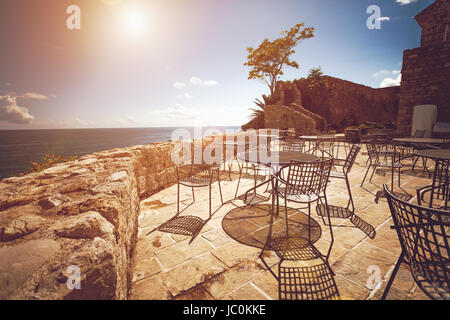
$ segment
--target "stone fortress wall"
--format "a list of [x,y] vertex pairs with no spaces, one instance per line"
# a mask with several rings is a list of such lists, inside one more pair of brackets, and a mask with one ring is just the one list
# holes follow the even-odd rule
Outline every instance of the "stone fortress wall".
[[437,0],[415,17],[422,29],[421,44],[419,48],[404,51],[398,119],[397,119],[399,131],[410,133],[412,124],[413,110],[414,106],[418,105],[427,104],[437,105],[438,109],[437,122],[450,122],[450,5],[450,1],[446,0]]

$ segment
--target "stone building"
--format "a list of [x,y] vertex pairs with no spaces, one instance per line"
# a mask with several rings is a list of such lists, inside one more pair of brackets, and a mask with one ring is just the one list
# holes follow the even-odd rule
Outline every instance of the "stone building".
[[422,29],[421,44],[419,48],[404,51],[399,107],[397,122],[399,131],[409,133],[411,130],[413,111],[415,105],[430,104],[437,105],[438,109],[437,122],[450,122],[450,6],[450,0],[436,0],[434,3],[418,14],[415,18]]

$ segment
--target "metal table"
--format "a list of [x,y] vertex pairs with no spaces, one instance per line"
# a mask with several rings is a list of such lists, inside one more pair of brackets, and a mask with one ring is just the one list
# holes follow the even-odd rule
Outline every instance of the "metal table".
[[443,144],[448,142],[443,139],[423,138],[394,138],[393,141],[411,144],[413,145],[418,144],[432,144],[430,145],[437,144]]
[[[309,148],[308,152],[312,152],[312,153],[316,154],[319,149],[321,141],[322,142],[335,142],[337,138],[341,138],[342,136],[343,135],[331,134],[329,135],[318,135],[310,136],[304,135],[299,137],[299,139],[309,143]],[[313,146],[311,148],[311,144],[312,142]],[[330,155],[333,156],[333,154]]]

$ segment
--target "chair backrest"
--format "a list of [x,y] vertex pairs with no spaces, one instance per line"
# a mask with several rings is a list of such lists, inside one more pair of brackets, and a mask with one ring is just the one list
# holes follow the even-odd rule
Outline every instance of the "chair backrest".
[[450,251],[449,242],[450,212],[415,205],[397,198],[391,193],[386,185],[383,186],[386,193],[392,217],[402,249],[408,259],[414,278],[417,283],[424,291],[430,295],[430,289],[432,289],[434,298],[450,298]]
[[302,152],[304,147],[304,141],[300,140],[295,140],[287,139],[289,140],[280,141],[280,150],[283,151]]
[[450,160],[439,160],[435,162],[435,170],[434,170],[431,194],[430,205],[434,204],[433,203],[433,198],[437,200],[442,200],[443,204],[444,204],[444,208],[448,208],[448,204],[450,200],[450,179],[449,174],[450,164]]
[[346,174],[348,174],[353,166],[354,164],[361,147],[355,144],[353,144],[348,154],[343,167],[343,172]]
[[376,144],[368,143],[366,146],[369,158],[371,162],[378,160],[378,157]]
[[325,190],[327,185],[332,165],[333,159],[331,158],[312,162],[307,162],[291,161],[287,177],[287,192],[291,194],[319,194]]

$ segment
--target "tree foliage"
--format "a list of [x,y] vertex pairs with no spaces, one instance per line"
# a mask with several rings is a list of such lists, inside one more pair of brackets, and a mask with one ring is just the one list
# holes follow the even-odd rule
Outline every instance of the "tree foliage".
[[32,161],[31,166],[25,173],[40,172],[49,168],[57,164],[73,161],[79,158],[77,157],[79,156],[73,156],[51,155],[45,155],[44,159],[40,162],[36,162]]
[[307,78],[308,85],[310,89],[320,86],[323,80],[323,73],[321,67],[316,67],[318,68],[313,68],[309,70],[309,74]]
[[278,90],[275,90],[274,94],[273,95],[265,96],[267,95],[262,95],[263,101],[259,100],[258,98],[254,100],[254,102],[258,108],[252,108],[250,109],[252,112],[250,116],[250,119],[255,119],[259,117],[263,117],[264,115],[265,106],[274,104],[278,101],[279,97]]
[[247,62],[243,65],[250,67],[248,79],[258,79],[267,84],[270,90],[270,95],[273,96],[280,76],[284,75],[283,68],[285,67],[300,68],[297,62],[290,59],[291,55],[295,53],[294,48],[302,41],[314,37],[314,28],[312,27],[305,28],[304,23],[300,23],[288,30],[281,32],[282,37],[271,41],[266,38],[257,48],[249,47],[247,49],[248,53]]

